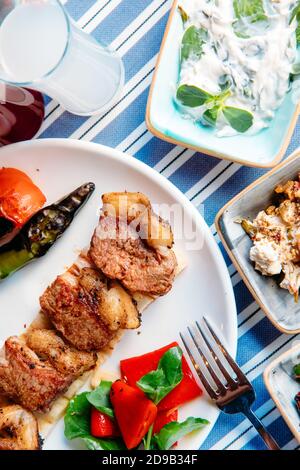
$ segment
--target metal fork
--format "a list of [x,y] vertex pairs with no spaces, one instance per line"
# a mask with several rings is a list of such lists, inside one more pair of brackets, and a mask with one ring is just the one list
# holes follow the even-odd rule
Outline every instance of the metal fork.
[[[269,450],[279,450],[281,449],[259,419],[251,409],[251,406],[255,400],[255,392],[251,384],[239,367],[224,347],[206,318],[202,317],[210,334],[207,336],[197,321],[194,329],[188,328],[189,334],[204,364],[201,370],[200,361],[195,360],[195,356],[192,352],[185,337],[180,332],[180,337],[200,379],[209,396],[224,413],[231,414],[242,413],[247,417],[256,429],[264,441]],[[201,345],[201,338],[210,354],[204,353],[204,349]],[[228,372],[229,367],[234,373]],[[236,377],[232,377],[235,373]]]

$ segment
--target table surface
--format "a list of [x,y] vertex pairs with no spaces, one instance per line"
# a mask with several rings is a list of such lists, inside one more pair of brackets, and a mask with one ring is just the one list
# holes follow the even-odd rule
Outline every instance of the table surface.
[[[121,54],[124,60],[126,77],[126,87],[118,103],[102,117],[84,118],[75,116],[63,111],[57,103],[51,100],[47,100],[45,121],[38,138],[52,137],[73,138],[100,143],[127,152],[154,168],[171,181],[187,196],[203,215],[223,253],[232,280],[238,311],[238,351],[237,360],[253,384],[257,394],[254,409],[284,449],[294,449],[298,446],[270,397],[264,385],[262,374],[265,368],[273,359],[291,346],[296,337],[284,335],[274,328],[255,302],[225,252],[217,236],[214,224],[214,219],[217,212],[226,202],[261,175],[264,171],[220,160],[164,142],[154,137],[147,131],[145,123],[145,109],[154,68],[172,2],[171,0],[62,0],[68,11],[77,23],[97,39],[109,44]],[[204,443],[201,449],[265,449],[264,445],[248,421],[241,416],[231,416],[221,415],[210,435]],[[300,128],[298,124],[286,155],[288,155],[298,147]]]

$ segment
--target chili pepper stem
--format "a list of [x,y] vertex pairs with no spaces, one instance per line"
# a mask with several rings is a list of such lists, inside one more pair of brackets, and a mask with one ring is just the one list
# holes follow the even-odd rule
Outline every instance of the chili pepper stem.
[[149,429],[146,437],[145,444],[145,450],[150,450],[151,441],[153,432],[153,427],[154,425],[152,424]]

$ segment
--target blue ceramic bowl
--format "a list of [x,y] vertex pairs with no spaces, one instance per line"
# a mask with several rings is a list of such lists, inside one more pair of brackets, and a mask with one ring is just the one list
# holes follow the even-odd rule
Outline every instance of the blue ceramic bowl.
[[292,92],[289,92],[272,122],[270,127],[253,136],[241,135],[220,138],[215,135],[214,129],[196,124],[191,120],[185,119],[177,109],[174,100],[179,71],[179,51],[183,30],[182,21],[177,6],[179,1],[175,0],[173,5],[161,48],[148,100],[146,116],[147,127],[154,135],[164,140],[217,157],[237,162],[244,165],[266,168],[275,166],[282,158],[289,144],[300,110],[299,104],[292,101]]

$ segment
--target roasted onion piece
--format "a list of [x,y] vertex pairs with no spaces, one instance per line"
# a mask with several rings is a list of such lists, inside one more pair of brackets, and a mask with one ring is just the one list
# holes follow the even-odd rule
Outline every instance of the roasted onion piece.
[[161,247],[166,247],[171,248],[174,242],[172,231],[169,223],[165,221],[154,213],[149,199],[143,194],[139,192],[113,192],[111,193],[107,193],[102,196],[103,206],[102,212],[104,216],[114,217],[119,219],[126,220],[129,224],[133,224],[142,239],[151,247],[158,250]]

